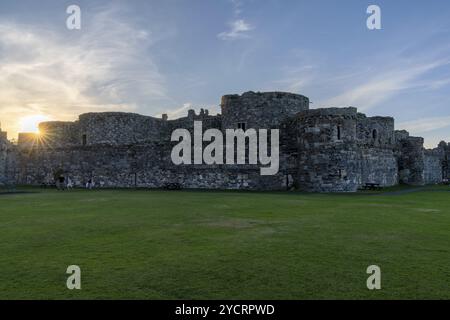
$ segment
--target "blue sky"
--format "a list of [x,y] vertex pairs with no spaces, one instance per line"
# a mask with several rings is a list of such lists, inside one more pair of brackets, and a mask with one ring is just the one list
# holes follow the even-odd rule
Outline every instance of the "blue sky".
[[[79,113],[102,111],[128,111],[151,115],[166,113],[172,118],[186,114],[188,108],[209,108],[214,113],[219,111],[220,95],[250,91],[287,91],[304,94],[313,101],[312,107],[355,106],[369,115],[395,116],[397,129],[408,129],[413,135],[425,136],[427,146],[434,146],[441,140],[450,140],[450,2],[445,0],[411,1],[318,0],[314,1],[249,0],[79,1],[25,1],[1,0],[0,8],[0,120],[12,139],[20,128],[20,119],[29,115],[41,115],[56,120],[74,120]],[[82,12],[82,30],[67,30],[66,25],[66,8],[72,4],[80,5]],[[369,31],[366,26],[367,8],[371,4],[380,5],[382,15],[382,30]]]

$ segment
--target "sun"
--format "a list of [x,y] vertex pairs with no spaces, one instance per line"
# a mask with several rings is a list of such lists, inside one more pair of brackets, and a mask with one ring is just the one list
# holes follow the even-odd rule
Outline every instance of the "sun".
[[49,121],[51,119],[47,116],[43,115],[33,115],[31,116],[27,116],[20,119],[20,130],[21,132],[34,133],[38,134],[39,133],[39,129],[38,127],[41,122]]

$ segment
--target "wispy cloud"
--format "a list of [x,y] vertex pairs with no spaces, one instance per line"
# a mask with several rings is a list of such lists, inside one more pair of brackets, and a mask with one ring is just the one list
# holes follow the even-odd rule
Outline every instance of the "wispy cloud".
[[450,127],[450,116],[445,116],[443,117],[436,117],[420,119],[399,123],[395,126],[399,129],[403,129],[408,131],[413,134],[421,134],[441,129]]
[[193,107],[192,103],[184,103],[182,107],[171,110],[168,111],[167,114],[170,119],[174,119],[186,116],[189,109],[193,109]]
[[76,33],[72,31],[58,32],[38,29],[32,26],[9,23],[0,23],[0,76],[1,116],[3,121],[9,123],[9,131],[15,134],[19,129],[18,118],[28,115],[41,114],[63,120],[72,119],[79,113],[94,111],[118,110],[131,111],[140,105],[167,98],[164,78],[160,73],[150,53],[157,38],[148,31],[137,28],[131,23],[122,21],[118,11],[114,7],[93,15],[93,24],[83,23],[83,29]]
[[222,32],[218,34],[218,38],[222,40],[233,40],[245,38],[249,38],[249,36],[248,32],[252,30],[253,28],[251,25],[244,20],[243,19],[239,19],[239,20],[232,21],[230,24],[230,30],[223,32]]
[[416,80],[428,72],[445,65],[449,64],[449,60],[441,60],[433,62],[418,62],[413,65],[407,64],[384,70],[376,71],[372,70],[366,74],[368,80],[363,82],[335,97],[333,97],[321,103],[327,106],[347,106],[349,105],[356,106],[363,111],[368,110],[399,93],[400,91],[420,86]]
[[415,81],[421,76],[430,71],[449,63],[448,59],[434,62],[411,65],[406,65],[382,71],[372,71],[373,75],[367,74],[368,80],[341,94],[325,101],[322,104],[330,106],[347,106],[349,105],[356,106],[363,111],[368,110],[372,108],[403,90],[409,89],[419,86]]
[[282,79],[275,80],[270,84],[274,87],[283,91],[294,92],[298,93],[302,92],[304,93],[306,87],[315,81],[316,73],[315,66],[311,65],[303,65],[296,67],[288,68],[282,71],[283,75]]
[[249,32],[255,28],[243,18],[240,16],[243,12],[243,2],[240,0],[231,0],[233,7],[233,20],[229,24],[229,30],[220,33],[216,36],[222,40],[234,40],[246,38],[249,38],[250,36]]
[[[447,45],[438,45],[430,49],[418,52],[397,48],[381,53],[370,61],[363,59],[339,66],[328,64],[327,59],[323,59],[319,51],[317,54],[302,50],[287,55],[286,60],[290,63],[281,69],[279,79],[271,82],[272,88],[309,95],[314,103],[313,107],[332,107],[355,106],[361,111],[379,114],[378,108],[386,110],[386,102],[395,101],[392,106],[396,108],[396,120],[401,121],[395,126],[399,129],[406,129],[414,135],[424,135],[428,146],[434,145],[437,139],[426,134],[440,130],[444,132],[450,130],[450,116],[430,117],[429,109],[413,108],[412,105],[421,105],[423,101],[417,102],[408,97],[409,93],[416,96],[420,93],[424,97],[432,97],[435,115],[439,114],[439,109],[445,109],[446,102],[435,97],[445,97],[445,88],[450,85],[450,59],[448,59],[449,49]],[[422,113],[423,118],[411,121],[405,121],[406,116],[411,119],[411,110],[418,119]],[[399,96],[403,102],[399,105]]]
[[235,17],[238,17],[243,11],[243,1],[241,0],[231,0],[231,2],[233,6],[233,13]]

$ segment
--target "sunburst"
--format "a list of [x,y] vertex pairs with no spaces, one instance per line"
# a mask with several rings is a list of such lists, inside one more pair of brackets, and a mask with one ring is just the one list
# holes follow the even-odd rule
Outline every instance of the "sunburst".
[[51,120],[50,119],[50,117],[43,115],[29,115],[31,116],[27,116],[20,119],[20,130],[21,132],[34,133],[39,134],[39,123],[47,121]]

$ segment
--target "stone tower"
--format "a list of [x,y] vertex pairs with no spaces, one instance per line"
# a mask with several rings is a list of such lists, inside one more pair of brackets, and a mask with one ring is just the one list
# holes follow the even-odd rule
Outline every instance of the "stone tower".
[[261,93],[247,92],[240,95],[227,95],[223,96],[221,101],[222,117],[222,128],[225,129],[249,128],[260,129],[279,128],[282,122],[298,113],[309,109],[309,99],[304,96],[292,93],[276,92],[265,92]]

